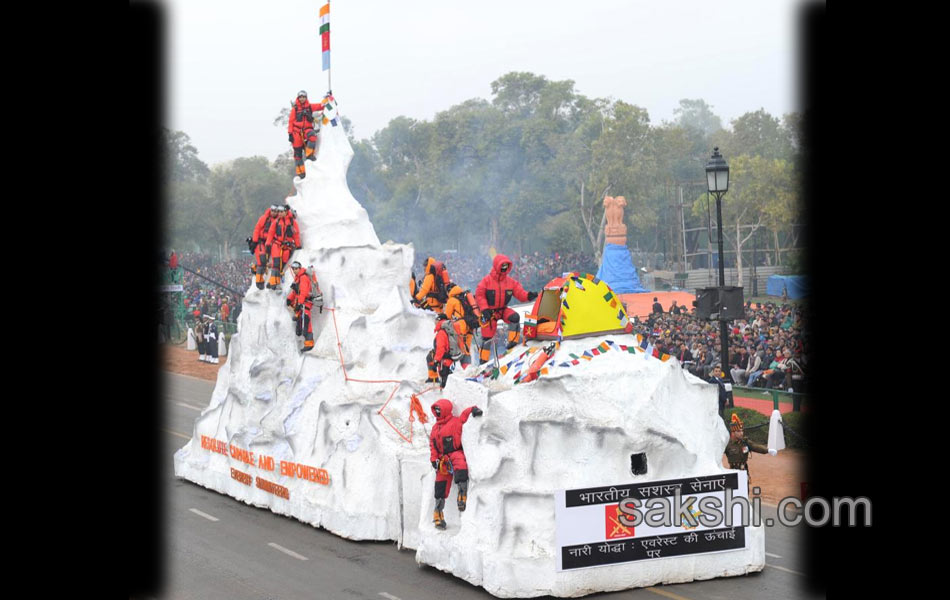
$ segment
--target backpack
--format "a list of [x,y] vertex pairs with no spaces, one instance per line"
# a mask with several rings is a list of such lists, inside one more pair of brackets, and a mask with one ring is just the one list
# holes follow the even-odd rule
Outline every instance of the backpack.
[[447,287],[442,277],[444,266],[441,262],[435,261],[430,270],[433,276],[434,286],[434,291],[429,292],[427,296],[435,299],[440,303],[444,305],[448,299],[448,292]]
[[470,332],[475,331],[479,324],[474,308],[475,304],[474,299],[470,291],[467,290],[457,296],[463,309],[463,319],[466,323]]
[[[462,344],[459,339],[459,336],[453,325],[453,321],[447,319],[442,321],[440,328],[447,333],[449,344],[448,355],[453,361],[457,361],[463,355]],[[435,339],[433,342],[433,352],[435,351],[436,345]]]

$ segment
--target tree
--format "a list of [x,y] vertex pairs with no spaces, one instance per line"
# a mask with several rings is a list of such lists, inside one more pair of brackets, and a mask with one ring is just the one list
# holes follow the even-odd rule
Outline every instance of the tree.
[[757,111],[746,113],[732,122],[733,130],[731,145],[723,149],[734,155],[745,154],[751,156],[759,156],[772,159],[791,159],[793,154],[792,141],[788,131],[782,127],[778,119],[768,114],[763,108]]
[[201,230],[195,209],[207,200],[208,196],[207,184],[210,171],[207,165],[198,158],[198,150],[191,142],[189,136],[183,132],[162,129],[164,152],[162,167],[162,178],[167,194],[167,202],[165,218],[165,229],[168,238],[167,242],[178,247],[185,247],[187,243],[197,239]]
[[198,215],[208,237],[217,244],[222,256],[228,256],[232,245],[244,238],[258,216],[271,204],[282,203],[286,197],[287,187],[285,175],[275,171],[264,157],[257,156],[248,158],[238,158],[228,164],[215,166],[210,176],[210,194],[199,208]]
[[192,145],[188,135],[180,131],[172,131],[162,128],[164,151],[162,176],[165,181],[171,183],[179,183],[189,181],[197,181],[209,174],[209,167],[197,157],[198,151],[196,147]]
[[701,99],[680,99],[679,108],[674,109],[675,123],[687,131],[691,136],[695,134],[702,140],[706,140],[713,134],[723,129],[720,117],[714,114],[711,106]]

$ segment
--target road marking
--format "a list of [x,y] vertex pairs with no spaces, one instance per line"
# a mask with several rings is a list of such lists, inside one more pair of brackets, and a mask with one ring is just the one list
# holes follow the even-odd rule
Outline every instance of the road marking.
[[200,412],[201,412],[202,409],[182,402],[175,402],[176,405],[180,406]]
[[687,598],[671,592],[652,587],[646,588],[646,590],[654,593],[660,595],[677,600],[691,600]]
[[213,522],[219,521],[219,519],[212,516],[208,514],[194,508],[191,508],[190,511],[196,514]]
[[805,574],[800,572],[789,569],[782,567],[769,564],[766,564],[766,566],[783,571],[794,574],[802,576],[805,576]]
[[402,600],[402,599],[396,596],[389,594],[385,592],[380,592],[379,595],[384,597],[390,600]]
[[285,548],[277,544],[273,543],[269,543],[268,546],[272,547],[282,552],[300,560],[304,561],[308,560],[308,558]]
[[767,552],[764,554],[769,557],[781,559],[782,557],[782,556],[775,554]]
[[165,429],[161,429],[161,431],[171,434],[184,439],[189,440],[191,439],[191,437],[177,432]]

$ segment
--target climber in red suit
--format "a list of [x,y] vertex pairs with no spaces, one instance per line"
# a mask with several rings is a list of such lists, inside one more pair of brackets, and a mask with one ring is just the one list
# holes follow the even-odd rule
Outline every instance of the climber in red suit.
[[290,255],[293,250],[302,248],[300,237],[300,231],[299,224],[296,213],[288,204],[284,205],[286,224],[286,228],[285,239],[293,242],[293,248],[288,244],[283,244],[281,259],[283,265],[289,265]]
[[286,300],[286,304],[294,311],[294,320],[296,324],[296,332],[298,336],[303,336],[305,341],[302,351],[307,352],[313,349],[314,345],[312,322],[312,309],[315,303],[322,314],[323,302],[315,274],[311,275],[297,260],[291,264],[291,269],[294,276],[294,282],[291,286],[291,291]]
[[453,363],[458,361],[464,370],[471,362],[471,357],[466,343],[469,331],[466,322],[462,320],[450,320],[443,314],[439,314],[436,320],[434,346],[427,356],[429,382],[440,382],[440,387],[444,388]]
[[301,90],[291,108],[288,127],[288,140],[292,143],[296,168],[296,175],[303,179],[306,175],[304,160],[304,153],[307,160],[316,160],[316,154],[315,150],[324,108],[322,103],[309,103],[306,90]]
[[278,209],[277,205],[272,205],[261,215],[256,224],[252,236],[247,240],[250,252],[254,254],[254,262],[251,267],[258,289],[263,289],[265,284],[264,277],[268,263],[269,249],[265,248],[265,241],[272,223],[278,216]]
[[521,302],[532,301],[538,296],[538,292],[526,292],[520,283],[509,276],[512,268],[512,262],[506,255],[496,254],[491,272],[482,279],[476,288],[475,298],[482,315],[480,362],[485,363],[491,356],[491,346],[496,330],[498,319],[503,319],[509,324],[508,350],[518,344],[520,339],[520,316],[507,306],[512,296]]
[[287,216],[288,211],[282,206],[278,206],[279,216],[271,224],[265,243],[269,250],[271,262],[271,271],[269,280],[267,284],[268,289],[279,290],[281,278],[286,264],[283,260],[285,247],[292,251],[296,248],[293,227]]
[[450,400],[442,398],[431,405],[431,410],[437,419],[430,435],[430,459],[432,466],[437,472],[434,489],[436,501],[434,515],[435,528],[446,529],[446,524],[443,513],[445,501],[449,494],[453,477],[459,488],[457,501],[459,512],[466,509],[468,482],[468,468],[462,445],[462,427],[470,415],[480,417],[484,412],[476,406],[464,409],[458,418],[452,415],[453,406]]

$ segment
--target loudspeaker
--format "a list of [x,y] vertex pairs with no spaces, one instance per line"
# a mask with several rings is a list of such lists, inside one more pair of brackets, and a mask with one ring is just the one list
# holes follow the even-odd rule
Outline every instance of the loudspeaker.
[[711,313],[716,312],[716,306],[718,299],[717,288],[701,288],[696,290],[696,299],[693,303],[696,309],[696,318],[703,320],[709,320]]
[[743,287],[729,286],[724,286],[721,290],[719,294],[718,310],[720,319],[729,320],[745,319],[743,291]]
[[735,320],[745,318],[743,288],[734,286],[725,286],[721,289],[717,287],[696,289],[696,299],[693,303],[696,309],[696,318],[703,320],[709,320],[713,314],[722,320]]

